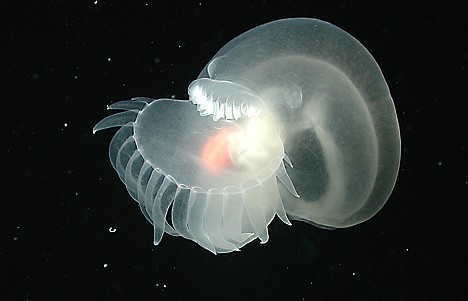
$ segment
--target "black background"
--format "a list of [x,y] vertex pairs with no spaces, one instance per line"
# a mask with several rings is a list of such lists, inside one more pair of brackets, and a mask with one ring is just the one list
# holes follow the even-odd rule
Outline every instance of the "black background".
[[[467,15],[461,4],[422,2],[403,4],[299,1],[171,1],[149,2],[129,1],[126,6],[109,1],[1,1],[1,76],[2,132],[1,136],[2,172],[0,271],[0,300],[109,300],[130,299],[143,300],[204,299],[291,300],[466,300],[467,262],[466,258],[467,142],[466,128],[467,76]],[[166,236],[158,247],[152,245],[152,226],[147,222],[110,165],[107,155],[108,144],[115,131],[105,131],[92,136],[91,128],[108,113],[105,109],[110,103],[136,96],[186,98],[188,86],[214,54],[227,42],[250,28],[276,19],[299,16],[323,19],[343,28],[357,38],[373,54],[383,71],[395,102],[401,128],[402,156],[399,177],[394,191],[384,209],[372,219],[352,228],[332,231],[322,230],[301,222],[294,222],[290,228],[276,218],[270,227],[270,241],[264,245],[255,240],[239,252],[215,256],[190,241]]]

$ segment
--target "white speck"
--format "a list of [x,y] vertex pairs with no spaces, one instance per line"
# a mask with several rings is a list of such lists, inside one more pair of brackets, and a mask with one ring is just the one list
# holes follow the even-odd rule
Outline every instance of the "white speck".
[[66,123],[64,123],[64,127],[67,127],[69,125]]
[[98,1],[95,1],[94,4],[97,5]]
[[107,60],[110,62],[111,60],[110,56]]
[[440,160],[438,163],[438,166],[441,166],[442,164],[442,162]]
[[115,233],[116,232],[116,228],[110,227],[109,230],[110,233]]
[[78,79],[78,76],[76,75],[75,74],[74,79]]
[[357,274],[354,272],[351,274],[354,276]]
[[105,262],[103,265],[104,268],[107,268],[108,266],[107,262],[106,264]]

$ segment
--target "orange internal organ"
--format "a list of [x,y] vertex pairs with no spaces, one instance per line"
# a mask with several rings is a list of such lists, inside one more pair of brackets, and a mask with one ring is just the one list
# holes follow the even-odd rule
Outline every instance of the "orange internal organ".
[[230,157],[229,144],[229,135],[233,132],[234,128],[223,128],[215,134],[209,138],[203,148],[202,153],[202,160],[208,169],[214,172],[218,172],[224,169],[231,168],[233,163]]

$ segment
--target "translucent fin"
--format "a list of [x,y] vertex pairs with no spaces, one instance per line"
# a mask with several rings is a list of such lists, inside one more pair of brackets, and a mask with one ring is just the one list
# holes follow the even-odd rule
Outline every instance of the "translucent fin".
[[266,211],[262,207],[264,197],[261,184],[255,179],[246,180],[242,185],[244,189],[244,203],[247,214],[251,225],[255,233],[258,237],[262,244],[268,242],[268,223],[265,219],[264,211]]
[[171,215],[172,223],[174,228],[179,234],[185,238],[194,240],[188,228],[188,205],[190,189],[184,185],[178,186],[174,200]]
[[108,116],[100,121],[99,123],[94,126],[93,130],[93,134],[97,132],[98,131],[114,127],[124,126],[125,124],[130,123],[135,121],[138,114],[138,112],[132,111],[125,111]]
[[280,200],[278,204],[276,215],[283,221],[286,225],[291,226],[292,224],[287,216],[286,212],[284,208],[283,202]]
[[130,99],[133,101],[143,102],[147,104],[148,104],[154,101],[155,99],[150,98],[146,97],[134,97]]
[[152,170],[147,186],[144,197],[144,204],[152,224],[154,224],[153,220],[154,220],[152,208],[154,203],[154,199],[162,183],[164,177],[160,172],[159,170],[151,169]]
[[262,190],[269,195],[269,199],[268,204],[271,208],[273,212],[275,212],[278,217],[287,225],[292,225],[288,218],[283,205],[279,192],[278,184],[275,176],[266,178],[262,186]]
[[223,207],[223,192],[218,189],[213,189],[208,192],[207,197],[207,204],[204,217],[204,222],[205,230],[210,240],[216,248],[216,252],[221,252],[227,250],[231,251],[234,250],[238,250],[238,248],[233,244],[227,241],[224,236],[221,232],[223,213],[222,215]]
[[118,172],[116,163],[118,155],[122,146],[127,140],[127,139],[133,135],[133,126],[129,125],[127,125],[120,128],[111,140],[109,148],[109,158],[114,169]]
[[300,197],[295,189],[294,185],[291,180],[287,172],[283,163],[282,162],[276,171],[276,175],[277,177],[281,182],[288,190],[291,194],[297,197]]
[[210,251],[214,254],[217,254],[215,246],[212,243],[207,236],[204,230],[203,221],[206,208],[206,194],[202,188],[198,187],[193,187],[190,192],[188,204],[189,211],[188,220],[188,227],[193,235],[193,239],[201,246]]
[[140,207],[141,210],[146,219],[151,223],[152,223],[152,221],[150,215],[148,214],[145,202],[145,198],[144,198],[146,190],[148,189],[148,182],[149,182],[152,171],[151,165],[146,161],[145,161],[141,169],[138,177],[137,194],[137,199],[139,203]]
[[135,150],[131,156],[129,160],[125,169],[124,180],[127,190],[131,197],[137,202],[138,176],[144,161],[141,156],[139,151]]
[[114,103],[107,107],[107,110],[134,110],[141,111],[147,104],[146,102],[140,101],[135,101],[123,100],[125,101],[121,101]]
[[292,169],[293,167],[293,165],[289,157],[285,154],[284,155],[283,160],[288,163],[288,164]]
[[[160,243],[165,232],[166,232],[174,236],[180,236],[166,221],[166,217],[170,206],[174,200],[174,196],[176,192],[177,186],[170,177],[167,177],[163,175],[159,176],[164,178],[161,185],[157,184],[154,186],[158,186],[158,190],[155,197],[151,197],[155,194],[152,186],[150,193],[146,194],[144,198],[149,198],[153,199],[152,204],[152,214],[151,214],[154,230],[154,244],[157,245]],[[147,203],[151,203],[151,200],[147,199]]]
[[126,140],[120,147],[117,154],[115,164],[115,168],[122,182],[125,183],[125,170],[126,170],[129,163],[131,157],[136,150],[137,150],[135,142],[133,136],[129,136]]
[[231,240],[237,242],[237,246],[240,247],[248,241],[255,238],[253,233],[242,233],[242,216],[244,208],[243,195],[242,191],[237,187],[227,187],[224,189],[225,193],[223,203],[224,203],[223,210],[223,221],[224,225],[223,230],[226,237]]

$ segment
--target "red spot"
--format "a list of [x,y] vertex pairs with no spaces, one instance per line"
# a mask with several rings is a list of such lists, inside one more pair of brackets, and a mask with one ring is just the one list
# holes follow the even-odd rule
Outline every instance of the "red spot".
[[229,155],[229,134],[234,130],[231,128],[223,128],[210,137],[208,139],[202,150],[202,159],[206,167],[210,170],[216,172],[220,171],[220,170],[229,168],[233,165]]

